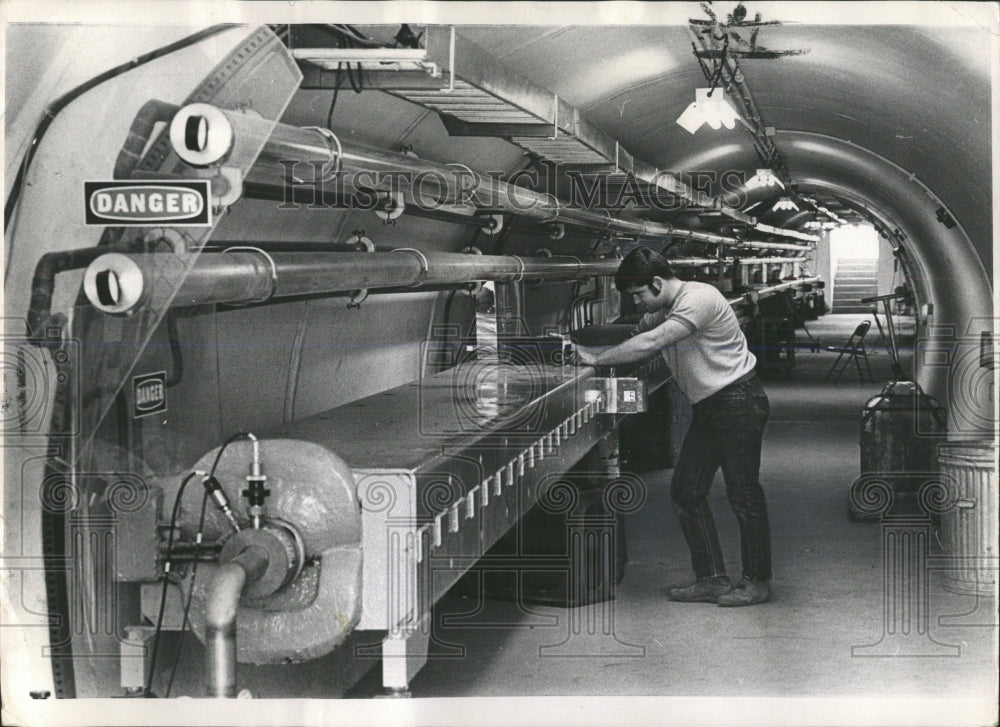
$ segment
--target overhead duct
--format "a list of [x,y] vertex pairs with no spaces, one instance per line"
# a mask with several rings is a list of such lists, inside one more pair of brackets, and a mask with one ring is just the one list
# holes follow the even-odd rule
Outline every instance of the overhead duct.
[[[715,211],[761,233],[803,240],[816,239],[799,232],[763,225],[747,213],[723,203],[721,199],[696,190],[671,173],[662,171],[635,157],[614,138],[588,120],[579,110],[548,90],[534,84],[477,45],[457,34],[454,27],[428,26],[424,38],[425,48],[408,50],[411,64],[418,60],[425,71],[373,72],[373,86],[438,113],[450,136],[503,137],[533,155],[555,164],[609,169],[596,174],[628,174],[653,193],[665,193],[692,207]],[[394,50],[382,48],[337,49],[298,47],[291,52],[299,62],[309,88],[333,88],[324,84],[324,72],[332,71],[346,59],[373,69]]]

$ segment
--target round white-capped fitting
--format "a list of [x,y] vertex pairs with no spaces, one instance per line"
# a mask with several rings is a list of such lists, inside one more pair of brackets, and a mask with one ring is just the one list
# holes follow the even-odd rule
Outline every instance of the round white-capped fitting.
[[130,257],[117,253],[107,253],[93,261],[86,270],[84,276],[84,292],[91,304],[96,308],[107,313],[118,314],[127,313],[134,309],[143,295],[144,285],[143,274],[139,267]]
[[176,154],[184,161],[192,166],[203,167],[219,162],[228,154],[232,146],[234,135],[232,125],[224,113],[216,107],[209,104],[195,103],[182,107],[174,117],[170,125],[169,135],[172,146]]

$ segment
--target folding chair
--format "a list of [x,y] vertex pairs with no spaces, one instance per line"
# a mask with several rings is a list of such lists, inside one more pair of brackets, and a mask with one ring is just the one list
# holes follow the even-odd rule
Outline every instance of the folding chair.
[[824,347],[826,351],[835,352],[839,354],[836,360],[823,381],[828,382],[834,374],[833,383],[837,382],[852,360],[855,364],[858,372],[860,381],[864,381],[864,371],[866,371],[872,384],[874,379],[864,344],[864,339],[871,326],[871,321],[865,320],[856,327],[844,346],[840,347]]

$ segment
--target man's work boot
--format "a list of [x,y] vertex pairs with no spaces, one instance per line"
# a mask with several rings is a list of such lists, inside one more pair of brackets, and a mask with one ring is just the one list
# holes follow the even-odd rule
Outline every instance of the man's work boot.
[[718,598],[732,589],[728,576],[714,576],[700,579],[688,586],[680,586],[668,588],[667,595],[671,600],[681,602],[699,602],[716,603]]
[[717,600],[718,605],[728,607],[747,606],[767,602],[770,598],[770,590],[769,581],[744,580],[731,589],[728,593],[719,596]]

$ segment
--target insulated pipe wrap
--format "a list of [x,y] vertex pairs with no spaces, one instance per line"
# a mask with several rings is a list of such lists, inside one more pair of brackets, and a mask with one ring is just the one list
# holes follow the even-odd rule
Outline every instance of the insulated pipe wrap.
[[[323,444],[291,438],[261,438],[261,458],[271,494],[265,501],[265,526],[276,521],[296,530],[304,546],[305,565],[298,576],[275,592],[260,598],[251,598],[246,588],[235,617],[236,658],[239,663],[271,664],[299,662],[323,656],[342,644],[361,618],[361,507],[357,500],[353,472],[332,450],[336,443]],[[241,520],[245,520],[246,499],[241,496],[252,455],[251,442],[241,440],[230,443],[220,461],[215,474]],[[214,641],[222,642],[213,623],[221,623],[209,583],[215,579],[201,577],[201,572],[216,573],[228,566],[203,565],[194,587],[191,620],[193,632],[211,649]],[[220,513],[211,507],[206,516],[205,537],[211,540],[230,537],[231,528]],[[200,506],[200,493],[193,491],[184,498],[182,512],[185,532],[196,519]],[[194,468],[208,471],[215,459],[217,449],[205,454]]]

